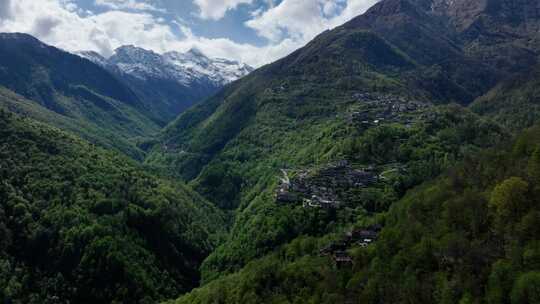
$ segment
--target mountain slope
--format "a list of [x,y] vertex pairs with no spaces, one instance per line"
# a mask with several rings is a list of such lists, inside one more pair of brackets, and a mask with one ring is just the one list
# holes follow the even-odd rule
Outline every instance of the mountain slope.
[[[472,152],[504,142],[509,134],[496,123],[463,109],[499,84],[529,71],[538,58],[535,29],[540,20],[519,14],[514,18],[507,19],[508,9],[497,0],[490,0],[481,6],[469,5],[472,1],[385,0],[377,4],[364,14],[333,30],[322,33],[303,48],[281,60],[259,69],[202,103],[184,113],[164,131],[146,160],[149,164],[190,181],[194,188],[219,207],[234,210],[237,216],[228,240],[205,261],[202,267],[203,279],[209,282],[225,274],[237,271],[254,259],[263,256],[300,235],[320,236],[348,229],[352,223],[362,223],[385,211],[411,188],[436,176]],[[350,164],[347,170],[369,172],[378,181],[372,184],[346,185],[345,189],[330,190],[342,185],[339,175],[320,188],[300,180],[299,191],[283,198],[279,191],[281,170],[302,177],[314,175],[313,179],[320,180],[326,175],[317,176],[318,169],[325,172],[345,159]],[[335,201],[342,203],[329,210],[309,209],[314,200],[320,199],[323,204]],[[483,60],[493,52],[498,52],[496,63]],[[488,21],[497,26],[487,29],[476,25]],[[515,2],[521,8],[527,8],[528,4]]]
[[491,117],[512,130],[518,130],[530,127],[539,121],[540,115],[540,67],[537,66],[526,73],[519,75],[501,83],[481,97],[470,106],[474,111],[482,115]]
[[[349,237],[346,233],[330,235],[323,237],[301,236],[264,257],[253,261],[239,272],[216,280],[171,303],[356,303],[538,303],[540,280],[540,221],[538,192],[540,184],[540,128],[536,127],[521,133],[512,145],[473,154],[442,176],[410,192],[402,199],[394,204],[387,214],[375,220],[385,226],[371,245],[353,243],[344,253],[351,261],[340,264],[330,255],[322,255],[322,248],[330,248],[329,243],[338,248]],[[356,227],[376,226],[372,221],[363,223]]]
[[113,152],[103,150],[55,128],[0,110],[0,301],[7,303],[150,303],[176,296],[197,286],[199,280],[198,265],[213,249],[220,237],[224,223],[222,214],[197,194],[183,184],[159,179],[142,171],[134,162]]
[[[357,303],[534,303],[538,301],[538,251],[536,180],[538,129],[524,133],[511,151],[503,147],[508,138],[498,123],[516,130],[537,123],[536,114],[539,16],[531,10],[540,7],[540,1],[386,0],[339,28],[322,34],[303,48],[284,59],[260,69],[179,118],[165,133],[147,162],[173,165],[198,191],[223,208],[236,208],[237,218],[227,241],[208,257],[201,268],[205,284],[176,303]],[[374,177],[367,184],[351,186],[356,171]],[[385,225],[378,238],[354,238],[354,230],[377,235],[376,226]],[[458,106],[436,106],[450,101],[469,106],[482,118]],[[417,189],[410,189],[454,167],[448,174]],[[494,152],[478,152],[479,148],[495,147]]]
[[170,122],[180,113],[199,101],[209,97],[225,85],[250,73],[253,69],[246,65],[233,61],[217,58],[211,59],[207,57],[200,51],[193,49],[185,53],[169,52],[161,55],[151,51],[132,46],[122,46],[109,58],[105,58],[94,52],[79,52],[78,54],[105,68],[124,81],[147,105],[152,111],[152,115],[163,124]]
[[77,116],[73,117],[62,115],[46,108],[11,91],[0,86],[0,108],[26,117],[31,117],[37,120],[73,133],[78,135],[85,139],[102,147],[119,151],[124,153],[137,159],[143,159],[143,153],[129,139],[125,138],[119,137],[115,126],[110,131],[96,124],[89,123]]
[[[203,166],[213,159],[249,125],[258,126],[254,122],[258,115],[265,115],[267,110],[281,112],[276,117],[271,128],[279,128],[280,121],[291,119],[298,121],[313,119],[330,119],[337,113],[345,113],[348,106],[340,104],[355,101],[351,96],[360,92],[384,92],[438,104],[454,102],[467,105],[486,93],[498,83],[512,76],[511,72],[525,72],[540,50],[534,42],[537,38],[534,29],[520,33],[522,27],[533,28],[539,24],[538,20],[519,15],[511,22],[505,19],[507,7],[498,5],[501,1],[493,0],[480,7],[466,6],[467,1],[387,0],[379,3],[362,15],[342,26],[320,35],[306,46],[281,60],[258,70],[239,82],[226,88],[216,96],[190,110],[165,130],[159,147],[149,161],[159,165],[159,158],[172,158],[177,167],[176,172],[188,179],[196,178]],[[486,19],[498,24],[496,28],[478,32],[473,37],[469,33],[476,23]],[[508,48],[508,52],[502,52],[499,65],[488,64],[479,58],[487,57],[495,49]],[[484,36],[494,36],[499,29],[500,34],[491,44],[478,41]],[[526,64],[512,64],[516,57],[522,57]],[[476,17],[467,19],[462,16],[465,9]],[[271,104],[277,105],[278,109],[269,109]],[[526,45],[522,45],[524,40],[532,41]],[[522,52],[532,55],[523,58]],[[520,32],[519,36],[506,33]],[[523,4],[525,10],[529,4]]]
[[[50,46],[46,45],[29,35],[13,33],[14,34],[0,34],[0,85],[5,87],[44,108],[72,120],[77,120],[95,130],[107,134],[114,134],[119,141],[126,142],[135,137],[144,137],[150,135],[158,130],[158,124],[147,115],[148,109],[144,103],[125,85],[104,69],[88,61]],[[134,157],[141,157],[142,151],[133,152],[137,150],[134,143],[121,147],[122,151]],[[116,146],[113,140],[104,139],[111,146]],[[99,132],[93,135],[99,136]]]

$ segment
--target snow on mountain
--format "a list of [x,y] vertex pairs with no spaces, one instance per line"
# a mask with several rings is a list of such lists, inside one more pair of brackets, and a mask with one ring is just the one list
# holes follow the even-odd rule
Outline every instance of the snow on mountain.
[[108,65],[107,59],[99,54],[99,53],[92,51],[80,51],[80,52],[75,53],[81,57],[85,58],[100,66],[105,67]]
[[253,71],[253,68],[245,64],[230,60],[218,58],[210,58],[203,54],[200,50],[194,49],[184,53],[178,52],[168,52],[162,55],[152,51],[132,46],[122,46],[115,50],[114,54],[109,58],[105,58],[97,53],[89,51],[79,52],[77,54],[92,61],[97,64],[143,80],[154,79],[172,80],[187,86],[196,82],[208,82],[216,86],[222,86],[246,75]]

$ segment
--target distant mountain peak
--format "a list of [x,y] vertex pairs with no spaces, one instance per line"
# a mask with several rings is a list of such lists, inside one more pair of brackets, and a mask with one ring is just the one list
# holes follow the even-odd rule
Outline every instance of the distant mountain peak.
[[210,58],[197,48],[193,48],[185,52],[170,51],[163,54],[159,54],[153,51],[131,45],[126,45],[116,48],[114,53],[110,58],[106,58],[94,52],[88,51],[76,52],[80,56],[86,58],[103,67],[115,68],[123,73],[143,80],[152,79],[163,79],[175,81],[182,85],[189,86],[193,83],[210,83],[217,86],[222,86],[246,75],[255,70],[246,64],[231,60],[219,58]]
[[121,64],[144,63],[156,63],[161,61],[161,56],[155,52],[131,45],[123,46],[116,48],[113,55],[108,59],[111,63],[116,64]]
[[89,60],[98,65],[102,67],[106,67],[108,65],[107,58],[106,58],[97,52],[93,51],[82,51],[74,53],[79,56]]

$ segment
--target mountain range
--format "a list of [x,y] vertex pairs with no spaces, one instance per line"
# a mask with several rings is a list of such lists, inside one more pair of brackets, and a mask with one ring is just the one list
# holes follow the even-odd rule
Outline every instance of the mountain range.
[[[363,14],[334,29],[326,31],[290,55],[253,71],[245,65],[220,59],[210,59],[197,50],[159,54],[131,46],[119,47],[109,59],[88,51],[73,56],[22,34],[0,34],[0,147],[0,300],[10,303],[276,303],[538,303],[540,296],[540,121],[540,0],[381,0]],[[208,99],[178,106],[177,100],[196,100],[206,91]]]
[[163,104],[161,109],[155,114],[167,122],[175,118],[179,113],[193,105],[198,101],[210,96],[225,85],[238,79],[248,74],[254,69],[250,66],[226,59],[216,58],[209,58],[197,49],[192,49],[185,53],[175,52],[168,52],[162,55],[155,52],[132,46],[123,46],[116,49],[111,57],[105,58],[95,52],[84,51],[76,53],[103,67],[121,79],[144,100],[148,100],[151,104]]
[[[480,149],[485,149],[510,140],[502,125],[519,131],[537,123],[538,91],[535,86],[540,48],[538,32],[540,21],[537,11],[538,1],[480,1],[384,0],[375,5],[364,14],[333,30],[322,33],[303,48],[272,64],[261,68],[202,103],[185,112],[161,134],[161,138],[146,159],[147,163],[190,181],[197,191],[222,208],[236,210],[237,214],[230,238],[206,259],[202,267],[203,282],[216,282],[180,302],[209,302],[208,297],[218,290],[235,290],[223,297],[224,302],[241,303],[243,291],[230,287],[249,283],[254,276],[282,291],[271,295],[265,291],[252,298],[254,302],[271,302],[284,294],[294,297],[298,293],[288,289],[287,284],[264,279],[274,269],[306,263],[320,263],[317,259],[292,262],[271,255],[276,248],[286,248],[294,240],[301,242],[304,235],[321,236],[347,228],[346,216],[356,217],[357,208],[378,214],[387,208],[366,206],[393,206],[411,188],[437,176],[454,162]],[[323,215],[305,214],[301,204],[276,204],[276,175],[283,169],[299,174],[313,174],[336,159],[345,159],[357,169],[374,168],[377,173],[400,172],[390,187],[379,185],[370,190],[339,194],[340,200],[348,201],[347,208]],[[309,290],[316,295],[297,298],[321,303],[325,288],[314,283]],[[393,297],[374,296],[392,303],[407,297],[398,289],[392,289]],[[359,285],[376,284],[373,289],[384,288],[384,282],[375,283],[364,277]],[[248,263],[255,261],[270,263],[265,270]],[[355,226],[364,227],[371,222],[360,216]],[[435,303],[435,298],[425,297],[424,303]],[[321,195],[310,190],[303,196]],[[242,270],[243,276],[227,275]],[[349,289],[344,287],[339,293],[342,297]],[[418,285],[428,283],[415,278]],[[337,295],[338,302],[347,300]]]
[[[12,98],[5,98],[6,105],[12,109],[74,132],[95,143],[124,152],[135,158],[142,159],[144,152],[137,145],[138,139],[150,136],[175,118],[177,114],[206,97],[210,96],[223,85],[251,70],[247,66],[219,59],[212,61],[199,53],[191,52],[187,54],[169,53],[170,58],[176,57],[175,65],[167,64],[162,57],[149,51],[128,47],[120,48],[109,64],[94,64],[104,59],[94,53],[93,62],[45,44],[30,35],[17,33],[2,33],[0,37],[0,85],[12,92],[1,91],[11,97],[14,93],[20,95],[17,99],[32,102],[6,104]],[[148,74],[153,66],[164,72],[160,75]]]
[[197,49],[192,49],[185,53],[175,52],[168,52],[162,55],[140,48],[132,46],[123,46],[116,49],[113,55],[107,59],[95,52],[89,51],[82,51],[77,54],[113,71],[117,69],[119,73],[126,74],[144,80],[151,78],[173,80],[183,85],[188,86],[198,82],[208,82],[223,86],[248,74],[254,70],[250,66],[233,61],[219,58],[210,59]]

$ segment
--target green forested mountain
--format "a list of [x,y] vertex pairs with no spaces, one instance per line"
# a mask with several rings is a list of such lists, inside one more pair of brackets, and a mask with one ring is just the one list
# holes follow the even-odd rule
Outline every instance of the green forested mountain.
[[365,247],[354,245],[348,250],[352,260],[348,265],[336,268],[328,256],[320,256],[319,249],[340,236],[330,235],[322,237],[300,236],[261,259],[254,260],[239,272],[216,280],[171,303],[422,303],[540,303],[540,244],[538,238],[540,234],[539,191],[540,179],[540,128],[535,127],[520,134],[514,144],[505,149],[493,149],[471,154],[446,174],[413,190],[391,207],[388,213],[373,220],[385,225],[375,244]]
[[22,96],[0,86],[0,108],[18,114],[22,116],[31,117],[37,120],[57,127],[63,130],[69,131],[80,136],[89,141],[103,147],[120,151],[136,159],[143,159],[144,153],[135,145],[136,139],[125,137],[118,135],[123,133],[121,124],[119,125],[113,120],[109,123],[110,131],[99,125],[87,121],[76,116],[72,117],[63,115],[48,109],[38,104],[34,101],[27,99]]
[[205,256],[209,254],[220,240],[225,223],[221,212],[180,182],[162,180],[146,173],[134,162],[116,153],[98,148],[62,131],[1,110],[0,117],[0,300],[4,303],[150,303],[178,296],[199,284],[198,268]]
[[[113,147],[136,158],[142,159],[142,151],[136,148],[133,138],[150,136],[159,130],[159,126],[148,113],[152,113],[143,102],[127,87],[105,70],[87,60],[44,44],[30,35],[14,33],[1,33],[0,38],[0,85],[32,101],[34,110],[27,114],[46,122],[61,127],[65,125],[62,121],[70,120],[74,122],[69,129],[91,140],[99,138],[96,142],[103,143],[108,147]],[[55,112],[57,119],[43,120],[42,116]],[[12,94],[3,90],[1,95]],[[2,106],[8,106],[3,101]]]
[[[529,70],[539,50],[534,29],[539,25],[538,19],[523,12],[530,4],[524,3],[512,10],[502,1],[493,0],[467,6],[468,1],[437,1],[385,0],[376,5],[363,15],[334,30],[323,33],[303,48],[283,59],[262,68],[227,88],[209,100],[184,113],[164,131],[147,160],[149,164],[191,181],[194,188],[221,208],[236,210],[237,217],[229,239],[205,261],[202,270],[204,280],[208,280],[238,269],[250,261],[303,234],[322,235],[344,228],[351,220],[341,220],[352,212],[347,209],[329,218],[323,211],[323,218],[303,208],[302,204],[276,205],[274,191],[281,169],[296,171],[308,170],[339,160],[348,160],[354,169],[374,167],[378,175],[392,169],[397,173],[394,181],[376,185],[377,190],[369,190],[371,198],[383,206],[389,206],[412,187],[435,176],[469,153],[503,142],[508,133],[495,122],[473,114],[464,107],[485,94],[498,84]],[[362,213],[366,199],[362,190],[347,202],[349,207]],[[483,60],[497,52],[496,61]],[[367,212],[385,212],[384,207]],[[474,14],[473,20],[461,10]],[[499,39],[490,39],[496,33]],[[491,24],[484,29],[481,24]]]
[[471,107],[475,112],[485,116],[489,116],[501,124],[513,130],[517,130],[529,127],[535,124],[538,120],[540,113],[540,67],[536,66],[526,72],[515,76],[499,84],[494,88],[476,100]]
[[[74,71],[65,70],[66,62],[77,60],[53,48],[44,47],[18,53],[13,62],[30,62],[28,70],[12,64],[6,54],[15,52],[14,44],[0,44],[0,86],[0,107],[19,114],[0,113],[0,294],[5,303],[256,303],[454,303],[495,304],[540,303],[539,225],[540,141],[539,113],[540,0],[382,0],[362,15],[337,28],[322,33],[303,48],[227,86],[216,95],[184,112],[153,138],[159,120],[146,115],[144,101],[87,60]],[[95,143],[145,160],[142,165],[24,116],[71,131]],[[23,35],[5,36],[25,46],[39,43]]]
[[[289,119],[297,122],[312,119],[330,119],[351,109],[350,103],[362,103],[361,93],[377,92],[398,95],[409,100],[417,100],[433,104],[452,103],[467,105],[488,92],[498,84],[519,75],[528,75],[537,60],[540,47],[536,30],[540,27],[537,17],[527,12],[536,6],[527,2],[510,4],[502,0],[478,1],[468,6],[469,1],[453,1],[450,5],[447,1],[423,0],[385,0],[376,5],[363,15],[334,30],[323,33],[306,46],[287,57],[263,68],[227,88],[207,102],[195,107],[166,129],[149,162],[159,165],[162,159],[166,158],[165,164],[175,163],[175,172],[189,179],[195,178],[207,164],[230,146],[241,134],[254,126],[263,125],[256,120],[270,111],[282,111],[271,116],[272,132]],[[288,133],[297,133],[295,128]]]

